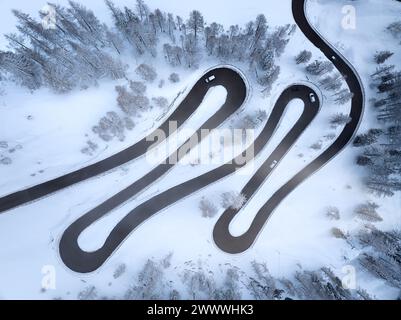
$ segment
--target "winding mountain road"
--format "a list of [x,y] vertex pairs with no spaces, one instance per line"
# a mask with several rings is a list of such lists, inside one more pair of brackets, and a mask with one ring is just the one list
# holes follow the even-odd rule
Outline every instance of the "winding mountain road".
[[[85,273],[93,271],[99,268],[137,227],[157,213],[178,201],[221,179],[234,173],[252,159],[248,158],[246,162],[242,161],[247,155],[257,156],[269,141],[278,125],[283,114],[290,101],[297,98],[302,99],[305,105],[304,111],[294,126],[265,163],[263,169],[270,168],[272,161],[281,159],[319,112],[319,101],[310,102],[309,97],[310,93],[317,94],[310,88],[303,85],[295,85],[285,90],[278,100],[262,132],[253,143],[253,152],[245,152],[239,157],[218,168],[170,189],[154,197],[143,203],[130,212],[116,225],[108,236],[103,246],[97,250],[92,252],[83,251],[78,244],[78,238],[86,228],[125,201],[134,196],[141,190],[150,184],[155,182],[166,169],[166,165],[160,165],[140,180],[140,188],[137,181],[129,187],[92,210],[73,223],[64,233],[60,242],[60,255],[65,264],[74,271]],[[269,170],[260,171],[252,178],[261,183],[266,177]],[[259,184],[255,183],[253,190],[255,192]],[[184,144],[178,150],[178,154],[181,154],[180,149],[185,148]]]
[[[344,77],[349,89],[353,94],[350,116],[351,120],[345,127],[340,135],[333,144],[311,163],[297,174],[277,191],[273,195],[258,212],[249,229],[243,235],[236,237],[232,236],[229,231],[230,224],[238,213],[238,210],[229,209],[225,211],[215,226],[213,234],[215,242],[219,248],[226,252],[234,254],[242,252],[246,250],[253,244],[267,221],[273,212],[284,199],[303,182],[324,166],[347,146],[352,139],[358,128],[363,114],[364,102],[363,88],[360,80],[356,72],[348,61],[325,41],[311,25],[308,20],[306,14],[306,6],[307,0],[292,0],[292,9],[294,18],[298,26],[309,40],[332,62],[337,69]],[[254,190],[264,182],[262,179],[268,172],[268,162],[264,164],[255,177],[252,178],[241,192],[247,197],[251,196]]]
[[[266,180],[275,168],[272,164],[278,164],[318,114],[320,107],[318,96],[310,86],[295,84],[283,91],[277,100],[265,126],[249,150],[245,150],[241,156],[209,172],[174,187],[143,203],[127,214],[111,231],[102,247],[92,252],[87,252],[81,249],[78,243],[79,236],[92,224],[158,180],[172,168],[174,164],[159,165],[128,187],[84,215],[68,227],[60,241],[59,250],[62,260],[71,270],[81,273],[88,273],[97,270],[119,247],[132,232],[148,219],[176,202],[229,175],[246,166],[249,161],[258,156],[268,143],[276,130],[290,102],[295,99],[301,99],[304,104],[303,113],[281,142],[250,179],[242,191],[248,201]],[[228,209],[220,217],[213,231],[214,240],[218,247],[227,253],[238,254],[250,248],[273,212],[285,197],[339,153],[350,142],[358,127],[363,111],[363,91],[358,77],[351,65],[312,28],[305,14],[306,0],[292,0],[292,8],[295,21],[308,39],[325,54],[345,77],[347,84],[354,95],[350,114],[352,121],[348,123],[336,141],[316,159],[302,170],[276,192],[258,212],[249,229],[241,236],[235,237],[230,234],[229,226],[240,210]],[[198,108],[209,89],[215,86],[224,86],[227,91],[227,98],[223,106],[201,126],[195,134],[199,137],[201,129],[216,129],[239,109],[246,99],[247,88],[244,80],[239,73],[232,69],[224,67],[214,69],[205,74],[194,86],[186,97],[159,129],[167,133],[170,121],[177,121],[179,129]],[[144,155],[152,144],[145,138],[131,147],[107,159],[69,174],[30,188],[0,198],[0,213],[30,202],[110,170]],[[189,140],[176,151],[178,155],[183,154],[182,150],[186,149]],[[215,80],[208,83],[204,81],[214,74]],[[312,93],[317,100],[309,99]],[[245,163],[243,157],[248,157]]]

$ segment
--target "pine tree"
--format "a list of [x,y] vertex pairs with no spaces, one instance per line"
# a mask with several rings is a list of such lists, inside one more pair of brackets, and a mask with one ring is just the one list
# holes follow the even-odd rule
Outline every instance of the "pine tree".
[[373,202],[369,202],[360,205],[355,209],[355,213],[360,219],[365,220],[371,222],[379,222],[383,220],[377,212],[378,207],[380,206]]
[[218,210],[216,206],[210,201],[205,198],[202,198],[199,204],[199,209],[201,210],[202,214],[203,217],[207,217],[210,218],[214,217],[217,213]]
[[311,60],[312,56],[312,53],[310,51],[304,50],[297,55],[295,59],[297,64],[307,63]]
[[343,79],[340,74],[336,73],[336,74],[331,76],[329,75],[325,77],[321,80],[319,82],[322,87],[326,90],[333,91],[337,91],[341,89],[343,83]]
[[310,74],[316,76],[320,76],[332,71],[334,68],[333,64],[329,61],[324,61],[316,60],[308,65],[307,64],[306,71]]
[[378,64],[382,64],[392,56],[394,55],[394,53],[386,50],[387,51],[381,51],[376,53],[374,57],[375,62]]
[[334,95],[336,104],[342,105],[348,102],[352,99],[354,95],[347,89],[342,89]]
[[19,54],[15,54],[11,52],[0,52],[0,65],[2,69],[11,74],[11,76],[15,81],[28,88],[34,90],[40,88],[42,84],[42,78],[39,67],[31,60],[29,60],[23,55]]
[[345,125],[352,121],[352,120],[349,115],[343,114],[344,113],[339,113],[331,117],[330,122],[330,123],[332,126],[333,127],[337,127],[343,125]]
[[263,49],[262,47],[265,39],[266,39],[267,31],[268,27],[266,18],[263,14],[259,14],[261,15],[258,15],[254,24],[250,25],[249,32],[252,39],[251,42],[250,50],[251,64],[257,57],[258,53],[259,53],[264,50]]
[[204,19],[202,15],[199,11],[195,10],[193,10],[190,14],[189,20],[187,22],[187,27],[189,31],[193,33],[195,44],[198,40],[198,35],[202,33],[204,29]]
[[91,10],[86,9],[85,7],[78,3],[70,0],[69,2],[71,9],[68,10],[70,14],[74,17],[79,26],[79,28],[83,34],[81,36],[87,44],[92,46],[98,49],[106,45],[106,33],[107,29],[104,24],[100,23],[100,22]]

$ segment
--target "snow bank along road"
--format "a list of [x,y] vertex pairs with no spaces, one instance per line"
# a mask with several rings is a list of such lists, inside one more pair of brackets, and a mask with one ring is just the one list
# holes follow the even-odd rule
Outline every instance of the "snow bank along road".
[[[127,237],[143,222],[170,205],[220,179],[234,173],[252,159],[242,160],[250,154],[256,157],[269,141],[278,125],[290,100],[301,99],[304,103],[303,113],[279,145],[266,160],[242,191],[249,200],[274,169],[273,163],[280,161],[319,112],[320,103],[315,92],[310,87],[303,85],[293,85],[285,90],[279,97],[267,122],[261,133],[253,142],[254,154],[244,151],[239,158],[220,167],[168,190],[143,203],[129,213],[114,227],[101,248],[92,252],[83,251],[78,245],[78,238],[86,228],[160,178],[175,165],[164,164],[157,167],[125,189],[84,215],[67,228],[60,241],[59,248],[61,259],[71,270],[82,273],[94,272],[114,253]],[[233,237],[229,231],[229,226],[239,210],[227,209],[218,221],[213,232],[215,242],[224,252],[236,254],[247,250],[254,242],[269,217],[282,200],[299,185],[323,166],[346,146],[352,138],[359,124],[363,109],[363,95],[360,83],[351,66],[315,32],[309,24],[305,15],[305,0],[293,0],[293,14],[298,25],[312,43],[320,49],[346,78],[348,86],[354,94],[351,113],[352,121],[348,124],[335,142],[322,154],[276,192],[259,211],[247,232],[238,237]],[[198,107],[209,89],[215,86],[224,86],[227,91],[227,98],[223,106],[201,126],[195,134],[200,138],[200,129],[215,129],[239,109],[245,100],[247,88],[241,76],[234,70],[227,68],[217,68],[205,74],[194,86],[183,101],[166,121],[158,128],[168,133],[169,121],[177,121],[179,129]],[[145,138],[131,147],[107,159],[64,176],[16,193],[0,198],[0,213],[15,207],[41,198],[52,193],[110,170],[144,155],[154,142]],[[185,154],[179,150],[186,149],[189,140],[176,151],[178,155]],[[215,75],[215,80],[208,83],[204,80]],[[315,96],[315,100],[310,99],[311,94]]]

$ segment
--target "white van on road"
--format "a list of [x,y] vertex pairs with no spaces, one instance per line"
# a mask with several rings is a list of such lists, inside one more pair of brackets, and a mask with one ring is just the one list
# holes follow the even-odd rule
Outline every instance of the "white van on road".
[[209,83],[216,79],[217,78],[213,75],[209,77],[204,81],[207,83]]

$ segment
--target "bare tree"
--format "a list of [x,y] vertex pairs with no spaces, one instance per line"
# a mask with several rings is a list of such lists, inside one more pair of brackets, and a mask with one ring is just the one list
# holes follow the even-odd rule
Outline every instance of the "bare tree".
[[137,81],[130,81],[129,85],[131,90],[132,91],[134,95],[144,95],[146,92],[147,88],[145,84],[145,83]]
[[241,300],[241,295],[239,285],[239,281],[240,277],[237,269],[233,268],[228,268],[226,272],[225,278],[222,286],[216,289],[214,295],[214,299],[217,300],[223,300],[228,301],[237,300]]
[[88,142],[87,140],[87,144],[82,150],[81,148],[81,153],[91,156],[93,156],[94,152],[98,149],[98,145],[92,141],[90,139]]
[[154,68],[146,64],[142,64],[138,66],[135,71],[143,80],[148,82],[152,82],[157,78],[157,74]]
[[170,73],[169,80],[170,82],[174,83],[178,83],[180,80],[180,78],[178,74],[176,73],[172,73],[171,75]]
[[331,206],[326,209],[326,216],[331,219],[334,220],[340,220],[340,218],[341,218],[339,209],[336,207]]
[[211,218],[215,216],[217,214],[218,210],[216,206],[210,201],[203,197],[200,202],[199,205],[199,209],[201,210],[203,218],[204,217]]
[[113,274],[113,278],[116,279],[120,278],[126,271],[127,268],[126,264],[122,263],[123,264],[119,264]]
[[148,260],[142,270],[139,274],[136,284],[132,285],[130,289],[125,293],[125,299],[130,300],[159,300],[165,298],[165,285],[163,281],[164,274],[162,266],[156,262],[152,260]]
[[105,141],[111,141],[115,137],[122,141],[125,139],[125,133],[124,135],[125,127],[124,123],[117,113],[113,111],[114,112],[109,112],[102,118],[97,126],[93,127],[93,132],[99,135],[99,137]]
[[164,109],[168,107],[168,100],[166,98],[162,97],[155,97],[157,98],[152,98],[152,102],[158,107]]
[[266,264],[254,261],[250,264],[252,265],[252,270],[255,275],[254,277],[250,277],[247,287],[253,297],[257,300],[278,300],[282,298],[283,291],[279,289],[275,279],[271,276]]
[[146,96],[140,95],[136,95],[133,93],[129,92],[125,86],[116,86],[116,90],[118,93],[117,101],[119,106],[127,115],[134,116],[141,112],[148,110],[150,106],[150,101]]
[[189,271],[185,272],[184,277],[184,283],[187,285],[188,291],[190,295],[190,299],[197,300],[212,300],[215,298],[215,294],[216,286],[213,278],[205,272],[200,268],[196,271]]
[[225,210],[230,208],[235,210],[239,210],[242,208],[246,201],[246,197],[243,195],[239,193],[233,192],[226,192],[221,195],[221,202],[222,206]]

